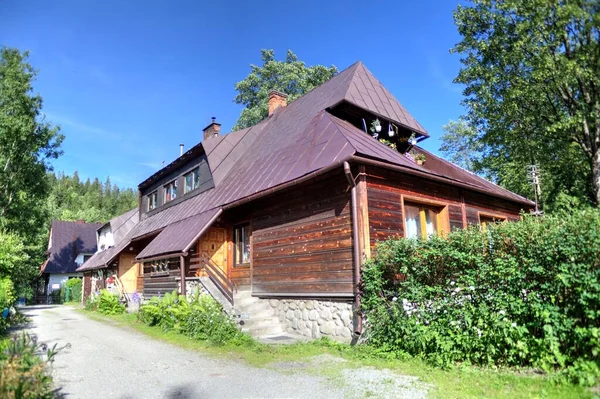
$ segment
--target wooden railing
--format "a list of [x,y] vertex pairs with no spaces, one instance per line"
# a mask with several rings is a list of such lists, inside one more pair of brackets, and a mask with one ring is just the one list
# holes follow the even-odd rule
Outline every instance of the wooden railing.
[[232,305],[233,303],[233,296],[234,292],[237,292],[237,287],[235,283],[229,279],[220,267],[216,263],[212,261],[211,257],[206,253],[202,252],[200,255],[200,262],[201,266],[204,270],[210,279],[214,282],[217,287]]
[[121,281],[116,274],[113,277],[115,282],[115,286],[116,286],[119,293],[119,297],[124,297],[127,303],[129,303],[129,299],[123,285]]

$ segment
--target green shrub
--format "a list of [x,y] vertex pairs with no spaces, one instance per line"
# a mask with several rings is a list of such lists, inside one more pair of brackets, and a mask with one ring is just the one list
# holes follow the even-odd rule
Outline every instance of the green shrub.
[[152,298],[148,303],[141,306],[138,315],[139,320],[145,324],[152,326],[159,326],[166,331],[177,331],[194,339],[206,341],[214,345],[222,345],[228,343],[240,345],[251,342],[251,338],[237,329],[235,323],[223,310],[222,306],[212,297],[207,295],[197,296],[189,303],[185,297],[174,292],[165,294],[162,298]]
[[114,315],[121,314],[125,312],[125,306],[119,300],[118,296],[106,290],[101,290],[96,308],[99,313],[107,315]]
[[184,333],[192,338],[207,341],[214,345],[222,345],[227,343],[242,344],[249,342],[249,336],[237,329],[235,324],[231,318],[223,312],[222,306],[215,299],[208,295],[202,295],[192,306],[191,311],[185,324]]
[[452,232],[445,238],[433,237],[429,240],[400,239],[379,244],[374,258],[367,264],[363,273],[363,307],[368,319],[367,337],[370,343],[386,351],[420,356],[439,366],[449,366],[457,361],[485,365],[536,367],[545,371],[562,370],[573,381],[589,385],[599,377],[600,333],[600,210],[586,210],[573,213],[534,218],[527,216],[520,222],[495,225],[482,232],[476,228]]
[[61,299],[63,303],[68,302],[81,302],[82,294],[82,278],[73,278],[68,280],[67,280],[61,289]]
[[98,297],[95,295],[91,295],[86,298],[85,305],[85,310],[90,311],[97,311],[98,307],[98,302],[99,304]]
[[3,315],[4,309],[10,308],[16,300],[16,295],[12,281],[7,277],[0,279],[0,334],[6,330],[9,326],[9,322],[8,318],[4,318]]
[[184,296],[178,295],[175,291],[172,293],[167,293],[161,298],[155,297],[151,298],[148,303],[141,306],[138,315],[139,320],[148,325],[153,326],[160,326],[166,331],[175,330],[179,331],[187,320],[190,313],[190,304]]
[[[0,397],[5,398],[55,398],[54,394],[52,390],[52,379],[47,369],[47,364],[52,361],[56,352],[55,348],[49,349],[37,344],[29,335],[24,334],[0,342]],[[45,354],[45,361],[37,355],[40,351]]]

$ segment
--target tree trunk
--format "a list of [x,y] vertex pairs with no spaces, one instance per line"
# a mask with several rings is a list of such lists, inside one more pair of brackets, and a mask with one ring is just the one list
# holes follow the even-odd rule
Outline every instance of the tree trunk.
[[592,158],[592,185],[594,192],[594,198],[596,206],[600,206],[600,151],[596,151]]

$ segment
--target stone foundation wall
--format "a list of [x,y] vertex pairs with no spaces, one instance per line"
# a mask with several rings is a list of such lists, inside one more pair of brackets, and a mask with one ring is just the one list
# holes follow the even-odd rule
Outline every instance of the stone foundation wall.
[[298,334],[311,338],[316,339],[326,336],[339,341],[349,342],[352,338],[353,326],[353,309],[351,303],[314,300],[284,299],[264,299],[273,310],[274,316],[278,317],[287,332]]
[[[186,284],[186,297],[190,302],[193,298],[194,293],[195,294],[196,290],[199,290],[199,294],[201,295],[207,292],[204,287],[200,282],[199,278],[186,278],[185,282]],[[177,291],[180,292],[181,284],[180,278],[177,283]]]

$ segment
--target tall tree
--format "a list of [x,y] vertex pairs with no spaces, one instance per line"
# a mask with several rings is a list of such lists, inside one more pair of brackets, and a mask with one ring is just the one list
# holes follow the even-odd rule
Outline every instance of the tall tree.
[[238,93],[235,98],[235,103],[245,106],[233,130],[237,130],[252,126],[264,119],[268,116],[268,94],[272,89],[288,94],[287,102],[289,103],[333,77],[338,71],[335,66],[326,67],[322,65],[307,66],[289,49],[284,61],[275,60],[274,50],[261,49],[262,66],[251,65],[251,72],[246,78],[236,84],[235,88]]
[[48,192],[46,174],[50,167],[49,161],[58,157],[61,153],[60,146],[63,139],[58,128],[45,121],[41,113],[42,105],[42,97],[33,93],[32,83],[37,73],[27,61],[28,52],[22,53],[15,49],[3,47],[0,51],[0,224],[18,231],[22,220],[33,211],[39,201],[43,201]]
[[596,0],[473,0],[471,6],[459,6],[454,15],[462,41],[452,50],[462,55],[462,67],[455,81],[466,85],[464,103],[468,110],[468,121],[484,133],[479,136],[484,149],[483,163],[495,173],[500,181],[508,179],[503,167],[508,162],[512,163],[511,174],[517,167],[524,176],[527,164],[535,163],[541,166],[552,186],[546,196],[550,203],[564,193],[600,205],[600,3]]
[[478,140],[478,136],[476,128],[469,124],[463,117],[457,121],[451,120],[445,125],[441,127],[444,132],[441,138],[442,143],[440,146],[441,153],[452,162],[469,171],[478,171],[478,167],[477,163],[481,157],[481,145]]

